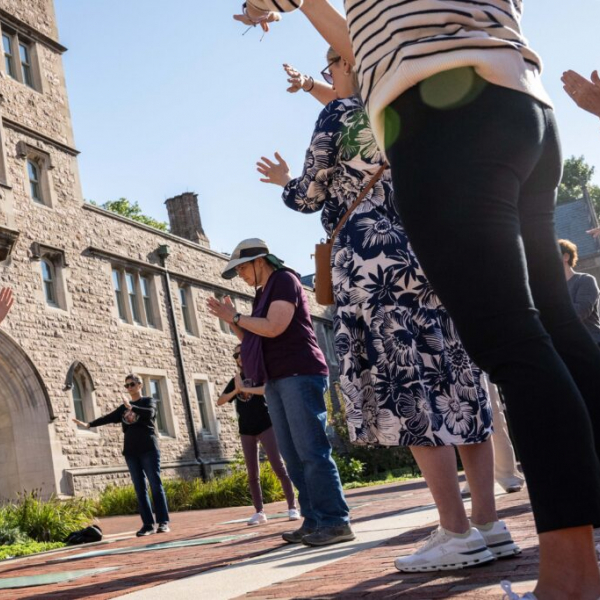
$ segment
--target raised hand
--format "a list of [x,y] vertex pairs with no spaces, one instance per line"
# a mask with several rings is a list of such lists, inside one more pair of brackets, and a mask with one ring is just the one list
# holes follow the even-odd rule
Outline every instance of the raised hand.
[[261,157],[261,160],[257,162],[257,171],[264,176],[260,181],[265,183],[269,183],[282,186],[283,187],[292,179],[288,166],[284,159],[276,151],[274,157],[277,162],[274,162],[265,157]]
[[[305,90],[310,87],[311,80],[312,78],[302,74],[290,65],[284,63],[283,67],[286,72],[288,76],[287,82],[291,85],[286,89],[290,93],[295,93],[301,90]],[[312,84],[314,87],[314,80]]]
[[563,84],[563,88],[579,107],[596,116],[600,117],[600,78],[596,69],[591,75],[591,80],[586,79],[575,71],[570,70],[565,72],[561,78]]
[[278,12],[270,11],[262,11],[252,6],[253,5],[244,4],[242,14],[237,14],[233,16],[234,19],[248,26],[253,26],[260,25],[265,33],[269,31],[269,23],[276,22],[281,20],[281,16]]
[[9,312],[14,302],[14,298],[13,293],[11,288],[5,287],[0,290],[0,324]]
[[227,296],[221,301],[216,298],[209,297],[207,301],[207,306],[210,313],[222,320],[230,324],[233,322],[233,318],[237,312],[237,311],[230,298]]
[[600,227],[592,229],[586,231],[586,232],[596,239],[600,237]]

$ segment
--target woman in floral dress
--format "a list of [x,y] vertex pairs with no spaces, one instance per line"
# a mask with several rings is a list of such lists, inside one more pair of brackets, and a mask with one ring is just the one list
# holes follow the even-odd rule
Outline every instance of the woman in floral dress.
[[[503,523],[497,521],[493,493],[492,415],[489,399],[480,382],[481,372],[471,363],[446,312],[428,282],[412,250],[394,207],[391,173],[388,169],[345,223],[333,244],[332,267],[335,303],[334,332],[350,440],[358,444],[410,447],[427,481],[441,514],[452,514],[446,533],[460,530],[465,516],[458,486],[454,446],[458,447],[471,487],[474,485],[472,522],[505,536],[505,554],[519,552]],[[318,118],[301,176],[293,179],[284,160],[276,153],[275,162],[263,157],[257,166],[264,182],[284,185],[283,200],[288,207],[305,214],[320,211],[323,228],[329,234],[384,162],[373,136],[361,100],[356,94],[354,74],[349,64],[331,49],[327,55],[329,71],[322,74],[334,82],[333,88],[305,77],[286,65],[292,92],[304,88],[326,105]],[[476,556],[476,563],[493,559],[493,553],[486,549]]]

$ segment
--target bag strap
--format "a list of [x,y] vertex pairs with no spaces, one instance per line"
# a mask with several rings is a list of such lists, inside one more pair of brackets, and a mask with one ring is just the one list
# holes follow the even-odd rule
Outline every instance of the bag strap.
[[352,204],[339,222],[328,240],[331,244],[337,235],[352,213],[364,199],[381,177],[388,166],[386,161],[379,169],[371,179],[367,185]]

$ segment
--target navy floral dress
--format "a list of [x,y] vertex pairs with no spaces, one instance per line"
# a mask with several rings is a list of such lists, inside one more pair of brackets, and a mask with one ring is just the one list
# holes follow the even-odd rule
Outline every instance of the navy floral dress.
[[[389,168],[344,225],[334,243],[332,263],[336,313],[334,319],[335,342],[350,438],[356,444],[444,446],[484,442],[492,434],[492,418],[489,397],[480,383],[481,372],[472,364],[459,339],[453,323],[427,281],[411,248],[393,204],[391,176]],[[376,145],[363,105],[357,96],[330,102],[319,116],[307,154],[302,175],[288,183],[283,194],[285,204],[296,211],[310,213],[321,210],[323,227],[329,235],[343,215],[385,160]]]

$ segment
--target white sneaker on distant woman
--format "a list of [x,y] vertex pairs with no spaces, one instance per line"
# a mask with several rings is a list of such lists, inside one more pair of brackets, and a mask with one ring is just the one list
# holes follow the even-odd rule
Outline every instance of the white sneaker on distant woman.
[[262,511],[254,514],[248,521],[247,525],[250,526],[256,526],[261,525],[267,523],[267,518],[264,512]]

